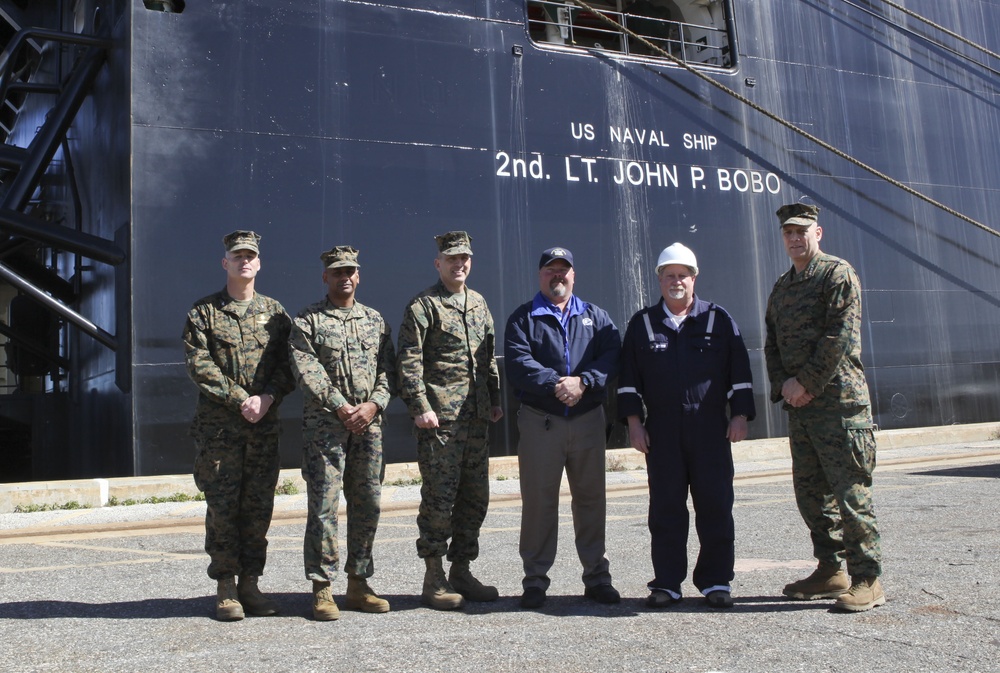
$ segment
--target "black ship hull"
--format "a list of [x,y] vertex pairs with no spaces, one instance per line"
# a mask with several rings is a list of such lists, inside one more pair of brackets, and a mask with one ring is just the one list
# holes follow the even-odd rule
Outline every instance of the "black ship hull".
[[[877,424],[884,429],[1000,420],[1000,239],[840,157],[669,60],[586,39],[546,41],[526,0],[426,0],[188,3],[165,13],[160,2],[89,2],[82,18],[63,3],[0,3],[40,26],[107,33],[107,56],[48,173],[79,186],[75,207],[68,188],[44,196],[68,228],[113,242],[126,253],[120,263],[96,262],[63,252],[51,266],[75,285],[74,308],[115,337],[114,349],[69,325],[62,330],[60,377],[39,376],[35,393],[19,387],[0,397],[0,412],[21,439],[12,452],[31,457],[31,478],[188,472],[194,450],[186,433],[197,393],[184,371],[180,330],[191,302],[223,285],[221,236],[236,228],[263,234],[259,292],[277,298],[291,314],[322,296],[320,251],[349,243],[363,254],[359,300],[382,311],[396,331],[408,298],[435,281],[433,235],[457,228],[471,232],[475,254],[469,284],[487,298],[500,332],[508,314],[537,291],[537,259],[542,248],[563,244],[576,256],[578,295],[607,309],[619,326],[659,296],[652,269],[659,249],[680,240],[699,255],[698,295],[724,305],[738,321],[751,353],[758,412],[750,437],[783,436],[785,414],[769,402],[763,355],[765,301],[774,281],[788,266],[773,212],[782,204],[806,199],[822,208],[823,250],[852,262],[864,285],[863,355]],[[880,1],[714,2],[728,49],[711,64],[685,56],[697,71],[865,164],[987,226],[1000,207],[995,177],[1000,169],[999,60]],[[1000,47],[1000,5],[984,0],[912,0],[907,6],[981,45]],[[406,409],[392,402],[385,450],[390,461],[414,459]],[[301,397],[284,402],[283,466],[299,464]],[[27,100],[7,143],[27,148],[47,106]],[[496,430],[493,453],[514,453],[511,425]]]

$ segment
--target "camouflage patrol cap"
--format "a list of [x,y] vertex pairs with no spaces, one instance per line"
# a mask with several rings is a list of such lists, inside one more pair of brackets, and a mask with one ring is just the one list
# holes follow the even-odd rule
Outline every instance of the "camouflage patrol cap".
[[240,250],[251,250],[259,255],[259,243],[261,236],[252,231],[238,230],[227,235],[222,239],[227,252],[234,252]]
[[336,246],[330,250],[322,253],[320,257],[325,267],[329,269],[344,267],[352,267],[359,268],[358,257],[359,251],[351,246]]
[[812,205],[799,203],[782,205],[776,212],[780,226],[791,225],[807,226],[818,223],[819,207]]
[[466,254],[471,255],[473,254],[471,247],[471,237],[464,231],[454,231],[434,237],[440,253],[446,255]]

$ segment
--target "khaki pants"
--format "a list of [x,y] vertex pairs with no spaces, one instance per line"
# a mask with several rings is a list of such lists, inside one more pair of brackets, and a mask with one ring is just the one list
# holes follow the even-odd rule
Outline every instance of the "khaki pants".
[[586,587],[610,583],[609,563],[605,553],[606,502],[605,453],[605,411],[600,407],[576,417],[554,416],[522,404],[518,412],[519,443],[518,452],[521,494],[523,503],[519,551],[523,562],[525,576],[522,582],[524,588],[537,587],[546,590],[550,583],[547,573],[554,562],[557,550],[559,494],[562,475],[565,468],[572,495],[572,509],[577,552],[584,569],[582,578]]

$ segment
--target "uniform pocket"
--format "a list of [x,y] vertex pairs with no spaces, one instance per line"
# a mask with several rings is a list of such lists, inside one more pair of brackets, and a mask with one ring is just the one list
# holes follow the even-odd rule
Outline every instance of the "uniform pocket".
[[213,358],[220,368],[228,374],[232,374],[236,370],[239,360],[238,355],[239,343],[225,334],[213,334],[211,349],[213,353]]
[[316,334],[315,339],[316,349],[321,360],[326,363],[339,361],[343,350],[343,341],[340,335],[330,332],[321,331]]
[[380,335],[376,332],[361,335],[359,340],[362,347],[367,354],[377,349]]
[[[224,440],[218,436],[202,443],[196,454],[193,469],[193,477],[197,488],[203,492],[208,492],[219,479],[220,474],[225,468],[224,462],[225,458],[224,452],[220,450],[220,446]],[[222,435],[218,431],[215,435]]]
[[440,332],[448,341],[456,343],[464,343],[467,339],[467,335],[470,340],[475,339],[476,331],[476,327],[474,323],[467,328],[465,324],[457,320],[443,320],[440,325]]
[[268,316],[259,315],[255,317],[254,326],[254,337],[261,347],[265,348],[272,343],[276,344],[280,342],[281,338],[281,323],[277,314]]
[[691,344],[694,349],[708,353],[715,353],[721,350],[721,343],[719,339],[713,339],[711,335],[705,335],[693,338]]
[[860,469],[870,478],[876,466],[876,442],[874,436],[874,425],[867,407],[864,410],[852,415],[845,416],[842,420],[842,426],[848,435],[855,464]]
[[[231,423],[246,423],[240,419],[222,423],[206,421],[202,424],[203,436],[196,439],[197,450],[193,468],[193,477],[196,485],[202,492],[218,494],[231,494],[239,488],[244,465],[246,436]],[[266,441],[267,434],[280,432],[280,424],[262,421],[259,427],[255,428],[256,437],[260,440]]]

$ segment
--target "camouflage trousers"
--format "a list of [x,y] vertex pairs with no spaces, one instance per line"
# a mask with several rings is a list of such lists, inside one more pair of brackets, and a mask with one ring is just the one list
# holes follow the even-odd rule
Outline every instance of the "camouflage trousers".
[[362,435],[353,435],[338,422],[339,429],[323,428],[306,429],[302,474],[308,488],[308,513],[303,546],[304,568],[307,579],[319,581],[334,581],[339,567],[338,512],[341,489],[346,501],[347,527],[347,559],[343,570],[350,576],[368,578],[375,572],[372,551],[379,520],[383,459],[381,426],[374,422]]
[[272,516],[275,490],[279,474],[279,440],[280,426],[275,422],[264,426],[252,425],[239,417],[210,429],[203,423],[194,435],[197,450],[193,471],[196,486],[205,493],[207,509],[205,549],[211,559],[208,569],[208,576],[216,580],[242,575],[262,575],[266,559],[267,535]]
[[489,461],[488,421],[478,419],[441,422],[439,428],[416,430],[418,445],[418,463],[422,479],[421,500],[417,521],[419,532],[417,543],[418,556],[422,558],[447,556],[450,561],[472,561],[478,557],[479,549],[478,541],[480,529],[487,513],[489,501]]
[[876,447],[870,409],[866,406],[837,410],[789,409],[789,432],[793,470],[793,482],[798,508],[810,531],[815,556],[821,563],[838,564],[846,558],[848,573],[853,576],[877,576],[881,574],[881,557],[880,540],[872,497],[872,474],[876,464]]

